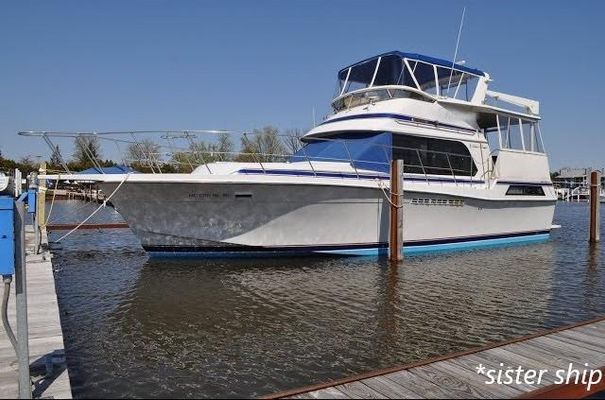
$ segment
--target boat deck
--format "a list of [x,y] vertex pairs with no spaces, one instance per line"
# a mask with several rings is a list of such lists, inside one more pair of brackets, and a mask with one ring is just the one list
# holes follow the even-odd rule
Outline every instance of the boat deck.
[[[399,367],[369,373],[322,384],[276,393],[266,398],[518,398],[548,397],[552,398],[583,397],[605,390],[605,316],[597,319],[540,333],[514,340],[460,353],[452,354]],[[580,373],[580,381],[575,385],[576,373],[570,373],[571,379],[561,384],[559,380],[567,378],[570,365]],[[518,381],[508,382],[504,373],[509,368],[513,369],[512,378],[516,380],[518,367],[522,368]],[[497,377],[498,370],[503,372],[500,384],[485,384],[492,376]],[[585,383],[598,381],[587,390]],[[496,371],[486,375],[489,370]],[[527,373],[528,369],[536,373]],[[586,374],[582,377],[584,369]]]

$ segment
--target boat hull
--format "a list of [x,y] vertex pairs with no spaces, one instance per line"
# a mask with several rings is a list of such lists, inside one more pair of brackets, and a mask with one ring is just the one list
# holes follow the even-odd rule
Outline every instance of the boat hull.
[[[112,201],[147,251],[153,255],[220,256],[245,255],[303,254],[314,253],[355,255],[372,255],[387,252],[389,205],[381,188],[332,185],[236,183],[138,183],[127,183],[115,193]],[[555,200],[532,201],[520,200],[490,200],[425,192],[415,189],[406,191],[404,197],[404,253],[411,253],[450,250],[547,240],[551,226]],[[100,187],[109,194],[116,185],[104,183]]]

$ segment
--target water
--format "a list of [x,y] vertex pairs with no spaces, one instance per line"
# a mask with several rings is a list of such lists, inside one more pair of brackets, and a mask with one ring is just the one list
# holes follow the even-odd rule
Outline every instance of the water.
[[[377,258],[291,258],[287,259],[164,261],[149,260],[129,230],[80,231],[53,247],[55,272],[69,369],[75,397],[251,397],[466,349],[605,314],[605,245],[590,247],[587,241],[587,204],[561,203],[556,207],[555,222],[564,226],[542,244],[406,258],[404,265],[398,269]],[[96,206],[72,201],[55,203],[54,216],[78,222]],[[97,220],[119,220],[119,215],[107,208]]]

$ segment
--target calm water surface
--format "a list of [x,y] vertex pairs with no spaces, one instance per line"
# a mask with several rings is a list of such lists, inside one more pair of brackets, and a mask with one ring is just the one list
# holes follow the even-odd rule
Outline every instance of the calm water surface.
[[[605,246],[590,247],[587,241],[587,204],[559,203],[556,210],[555,223],[563,225],[548,243],[405,258],[404,266],[392,267],[384,260],[373,258],[288,258],[241,260],[149,260],[130,230],[81,231],[53,246],[55,274],[70,373],[75,397],[249,397],[395,365],[499,341],[605,314]],[[58,222],[77,221],[88,215],[95,205],[71,201],[56,202],[52,219]],[[107,208],[97,220],[120,220],[119,215]]]

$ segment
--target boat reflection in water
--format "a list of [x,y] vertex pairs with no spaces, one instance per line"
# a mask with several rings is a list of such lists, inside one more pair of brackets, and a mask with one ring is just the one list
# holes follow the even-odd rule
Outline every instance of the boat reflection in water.
[[162,366],[167,385],[173,385],[172,380],[182,376],[183,389],[194,383],[203,393],[228,394],[249,396],[407,362],[524,334],[549,323],[547,312],[552,283],[552,243],[540,245],[480,252],[445,255],[441,257],[408,259],[402,268],[381,262],[356,259],[291,259],[287,262],[270,260],[191,263],[149,261],[142,269],[133,289],[117,308],[122,312],[115,314],[115,335],[136,347],[136,354],[128,355],[144,362]]

